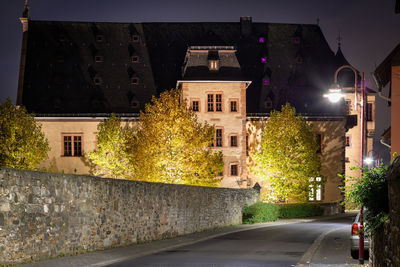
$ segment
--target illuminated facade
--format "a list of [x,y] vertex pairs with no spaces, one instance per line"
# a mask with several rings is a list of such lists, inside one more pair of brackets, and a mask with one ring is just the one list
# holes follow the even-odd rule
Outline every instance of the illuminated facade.
[[333,53],[326,41],[318,25],[263,23],[253,23],[251,17],[241,17],[240,22],[214,23],[118,23],[38,21],[29,19],[29,12],[24,12],[23,22],[24,30],[17,103],[25,106],[29,112],[35,112],[36,118],[42,125],[51,147],[48,161],[44,163],[59,172],[72,173],[88,173],[88,168],[80,156],[96,148],[97,124],[114,113],[133,124],[137,121],[139,112],[152,97],[166,90],[177,87],[182,90],[182,95],[201,120],[214,125],[217,129],[213,147],[223,152],[225,165],[222,186],[242,188],[254,186],[258,179],[251,172],[249,167],[252,163],[249,154],[257,148],[261,135],[261,128],[272,112],[288,102],[311,123],[321,142],[322,175],[327,181],[323,188],[315,188],[319,193],[312,200],[327,202],[339,200],[342,196],[338,188],[344,181],[336,175],[345,173],[345,141],[346,129],[350,128],[344,109],[344,104],[340,107],[328,103],[322,96],[330,86],[336,69],[347,62],[342,55]]

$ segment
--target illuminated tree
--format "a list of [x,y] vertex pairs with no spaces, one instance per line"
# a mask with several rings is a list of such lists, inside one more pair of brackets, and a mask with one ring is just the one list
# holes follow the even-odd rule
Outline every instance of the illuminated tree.
[[222,153],[213,151],[210,147],[214,135],[215,129],[206,123],[204,124],[198,122],[196,114],[188,108],[187,104],[181,100],[181,92],[178,90],[173,90],[162,93],[159,98],[153,97],[152,103],[146,105],[145,112],[140,114],[140,125],[133,141],[132,147],[135,158],[133,162],[135,166],[135,174],[138,179],[147,181],[168,183],[213,186],[218,186],[222,178],[217,176],[222,172],[223,168]]
[[0,103],[0,166],[3,167],[23,169],[32,170],[36,170],[40,162],[48,158],[47,153],[50,149],[48,142],[41,130],[41,125],[37,124],[34,118],[34,115],[28,113],[24,107],[20,106],[14,106],[9,98],[4,103]]
[[291,200],[302,202],[307,200],[310,182],[310,178],[320,176],[320,168],[321,164],[319,155],[317,154],[318,146],[315,135],[313,135],[311,126],[300,116],[296,116],[296,110],[288,104],[282,107],[281,112],[277,111],[273,112],[264,127],[261,142],[261,149],[252,156],[256,163],[254,171],[259,177],[267,181],[270,185],[270,194],[276,200],[286,201]]
[[130,146],[132,138],[133,140],[134,130],[128,123],[123,128],[121,125],[121,119],[112,114],[110,118],[98,124],[97,147],[93,152],[88,153],[90,170],[91,174],[114,178],[132,179],[133,175],[132,156]]

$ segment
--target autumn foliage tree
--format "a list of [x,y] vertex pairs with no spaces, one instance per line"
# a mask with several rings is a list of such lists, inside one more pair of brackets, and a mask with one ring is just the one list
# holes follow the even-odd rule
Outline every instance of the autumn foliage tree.
[[153,97],[152,102],[146,105],[145,112],[140,114],[140,119],[138,130],[133,140],[132,149],[134,157],[133,163],[136,177],[141,180],[156,182],[210,186],[218,186],[222,178],[218,176],[222,172],[223,168],[222,153],[214,151],[210,148],[215,130],[212,126],[198,122],[196,114],[188,108],[187,103],[181,100],[181,91],[176,89],[164,92],[157,98]]
[[313,134],[311,126],[300,116],[296,114],[296,110],[287,103],[280,111],[274,111],[264,126],[261,142],[261,147],[259,151],[251,155],[256,162],[256,166],[253,171],[261,178],[267,181],[270,185],[270,193],[274,200],[289,201],[287,200],[303,202],[307,200],[309,187],[311,183],[310,178],[320,176],[320,168],[321,164],[319,155],[317,153],[318,146],[316,138]]
[[91,174],[105,176],[105,177],[127,179],[132,179],[134,174],[132,162],[132,155],[130,146],[134,135],[134,130],[128,123],[124,126],[121,125],[121,119],[113,114],[110,118],[98,124],[97,129],[98,129],[97,140],[97,148],[88,154],[89,164]]
[[28,113],[24,107],[20,106],[14,106],[11,100],[7,99],[4,103],[0,103],[0,166],[3,167],[32,170],[36,170],[40,162],[48,158],[47,153],[50,149],[48,142],[41,130],[41,125],[37,124],[33,115]]

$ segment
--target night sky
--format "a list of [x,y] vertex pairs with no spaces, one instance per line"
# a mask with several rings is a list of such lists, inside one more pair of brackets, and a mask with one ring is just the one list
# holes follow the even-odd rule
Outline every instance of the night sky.
[[[319,24],[332,50],[336,52],[339,32],[342,39],[341,44],[342,51],[349,62],[360,71],[365,72],[368,87],[375,88],[371,74],[375,68],[392,50],[400,41],[400,14],[394,14],[395,0],[254,0],[241,1],[235,0],[147,0],[143,1],[131,0],[29,0],[31,20],[91,21],[130,22],[239,22],[240,16],[252,16],[254,22],[260,22],[316,24],[319,17]],[[17,88],[20,54],[22,38],[22,26],[19,20],[23,10],[25,0],[0,0],[0,34],[1,38],[0,47],[0,101],[4,102],[5,98],[10,97],[15,103]],[[389,125],[389,113],[386,102],[377,99],[377,112],[376,133],[378,137]],[[378,143],[375,147],[383,152],[388,150]]]

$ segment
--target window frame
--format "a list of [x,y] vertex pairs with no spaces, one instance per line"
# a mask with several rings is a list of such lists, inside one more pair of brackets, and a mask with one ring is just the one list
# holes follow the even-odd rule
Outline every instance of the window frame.
[[95,38],[96,42],[99,43],[103,43],[104,41],[104,35],[102,34],[97,34]]
[[373,112],[374,108],[373,102],[367,102],[366,107],[365,118],[367,122],[374,121],[374,116]]
[[345,135],[345,147],[351,147],[352,143],[352,137],[349,133],[348,135]]
[[135,43],[139,43],[140,41],[140,36],[138,34],[134,34],[130,36],[130,42]]
[[103,82],[103,80],[101,76],[96,75],[93,79],[93,83],[96,85],[101,85]]
[[[224,147],[224,127],[215,126],[215,131],[212,142],[210,146],[211,148],[215,148],[219,149],[223,147]],[[219,130],[221,131],[221,146],[216,146],[217,142],[216,139],[217,141],[216,137],[218,129]]]
[[209,70],[212,71],[218,71],[219,69],[219,60],[209,60]]
[[[239,136],[236,134],[233,134],[229,135],[229,146],[232,147],[238,147],[239,145]],[[236,141],[236,144],[235,145],[231,145],[234,143],[232,142],[234,139],[236,139],[235,143]]]
[[[309,202],[323,202],[324,198],[324,195],[322,179],[321,177],[310,177],[309,179],[310,185],[309,183],[309,188],[307,200]],[[319,190],[319,199],[317,199],[318,193]],[[319,179],[319,181],[314,181],[315,178],[315,180]]]
[[[136,56],[131,56],[131,62],[134,63],[139,63],[139,56],[134,55]],[[134,60],[135,59],[137,60]]]
[[[206,100],[205,105],[206,109],[204,109],[208,112],[216,112],[220,113],[224,112],[224,96],[223,92],[206,92]],[[220,100],[218,103],[217,100],[217,95],[220,95]],[[220,110],[217,110],[218,104],[220,104]],[[210,106],[213,109],[211,110],[210,111]],[[211,98],[211,102],[210,100]]]
[[[229,165],[229,172],[228,172],[230,177],[238,177],[240,172],[240,167],[239,162],[231,162]],[[236,166],[236,174],[232,174],[233,166]]]
[[[83,157],[84,153],[84,142],[83,133],[62,133],[61,136],[61,157]],[[65,137],[71,137],[71,155],[65,155]],[[75,137],[80,137],[80,154],[77,155],[75,147]]]
[[[200,112],[201,107],[201,103],[199,98],[193,98],[191,99],[190,100],[190,106],[192,111],[195,112]],[[197,102],[197,110],[194,110],[194,102]]]
[[[134,85],[138,85],[139,83],[139,79],[140,81],[139,77],[135,77],[137,76],[131,78],[131,84]],[[136,82],[133,81],[136,80]]]
[[[223,128],[216,128],[215,135],[214,143],[214,147],[218,148],[223,147]],[[221,135],[219,136],[217,136],[217,134],[220,130]],[[218,140],[220,140],[220,145],[217,144],[219,144]]]
[[323,154],[323,134],[319,132],[314,133],[315,137],[316,135],[317,141],[318,141],[317,135],[318,136],[320,136],[319,149],[315,152],[318,154]]
[[[237,103],[239,103],[238,99],[229,99],[229,106],[230,112],[235,113],[237,113],[239,109],[239,104]],[[232,109],[232,106],[234,102],[235,104],[235,110]]]

